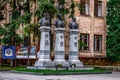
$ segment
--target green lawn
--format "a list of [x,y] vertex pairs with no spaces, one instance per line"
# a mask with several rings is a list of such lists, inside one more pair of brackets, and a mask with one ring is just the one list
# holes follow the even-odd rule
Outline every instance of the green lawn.
[[25,72],[29,72],[43,74],[60,74],[73,73],[73,74],[76,73],[95,73],[108,72],[107,70],[100,69],[86,70],[35,70],[23,68],[18,68],[14,71]]
[[28,68],[21,66],[20,68],[20,66],[15,68],[15,67],[2,66],[1,68],[0,66],[0,70],[11,70],[16,72],[17,70],[18,73],[21,72],[27,73],[25,72],[30,73],[28,72],[33,73],[42,74],[47,75],[51,74],[49,75],[60,74],[78,74],[82,73],[86,74],[87,72],[87,74],[92,73],[103,73],[110,72],[110,71],[102,69],[96,68],[95,68],[91,70],[41,70],[27,69]]

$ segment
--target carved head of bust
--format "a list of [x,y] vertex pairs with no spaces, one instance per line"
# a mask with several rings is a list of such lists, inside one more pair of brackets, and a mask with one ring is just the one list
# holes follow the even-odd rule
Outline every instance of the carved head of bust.
[[57,15],[58,19],[62,20],[62,14],[59,14]]
[[76,17],[72,17],[72,19],[75,23],[76,21]]

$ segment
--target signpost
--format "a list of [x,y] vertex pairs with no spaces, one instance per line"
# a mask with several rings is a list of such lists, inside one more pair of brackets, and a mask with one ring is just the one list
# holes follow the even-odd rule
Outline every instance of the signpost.
[[16,51],[14,46],[2,46],[2,59],[15,59],[15,51]]
[[13,66],[13,59],[15,59],[15,53],[16,51],[15,46],[2,46],[2,59],[11,59],[11,63],[10,66]]

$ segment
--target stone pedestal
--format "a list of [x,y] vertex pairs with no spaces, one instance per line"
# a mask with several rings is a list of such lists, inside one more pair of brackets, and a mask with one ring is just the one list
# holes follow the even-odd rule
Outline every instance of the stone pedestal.
[[79,54],[78,47],[78,36],[79,30],[74,29],[70,29],[69,33],[70,31],[70,36],[69,49],[69,60],[68,60],[71,68],[72,67],[82,67],[83,66],[82,62],[78,59],[78,52]]
[[55,67],[55,64],[51,61],[50,56],[50,27],[48,26],[42,26],[41,28],[40,26],[41,35],[40,46],[40,50],[38,56],[38,61],[36,61],[34,65],[36,67],[40,67],[38,68],[42,67],[40,68],[46,68]]
[[65,59],[65,49],[64,40],[64,36],[65,28],[56,28],[55,30],[56,34],[55,45],[55,51],[54,49],[55,53],[55,59],[54,60],[55,66],[62,67],[68,67],[69,65],[69,64]]

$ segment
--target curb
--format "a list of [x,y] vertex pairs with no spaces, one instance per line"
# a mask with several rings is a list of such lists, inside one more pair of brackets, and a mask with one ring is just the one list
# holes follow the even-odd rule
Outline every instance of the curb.
[[95,68],[106,69],[104,70],[116,71],[120,72],[120,66],[95,66]]
[[29,72],[24,72],[11,70],[10,72],[13,73],[28,74],[35,75],[43,75],[41,76],[46,75],[79,75],[92,74],[111,74],[112,72],[113,71],[100,72],[75,72],[63,73],[50,73],[52,74],[41,73]]
[[0,70],[1,71],[10,71],[8,70]]

